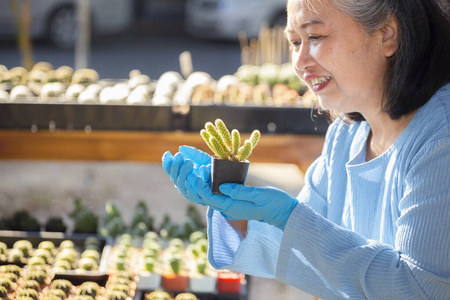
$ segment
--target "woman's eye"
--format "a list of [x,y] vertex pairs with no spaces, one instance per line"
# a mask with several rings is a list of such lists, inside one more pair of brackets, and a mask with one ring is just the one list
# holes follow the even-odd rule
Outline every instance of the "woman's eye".
[[301,42],[296,41],[294,42],[290,42],[289,45],[289,49],[291,52],[295,51],[300,47],[301,43]]
[[319,40],[320,36],[314,36],[312,35],[308,37],[308,41],[309,40],[313,42],[317,42],[315,41]]
[[300,46],[301,44],[301,42],[299,41],[292,41],[290,42],[291,46],[291,47],[296,48]]

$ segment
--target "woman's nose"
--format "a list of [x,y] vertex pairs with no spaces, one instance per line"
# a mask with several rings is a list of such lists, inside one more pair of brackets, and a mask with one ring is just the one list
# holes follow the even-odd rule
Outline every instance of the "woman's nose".
[[297,51],[293,50],[293,60],[294,68],[295,68],[297,72],[299,72],[304,73],[305,69],[311,66],[313,62],[313,60],[310,54],[310,51],[309,46],[304,43],[297,50]]

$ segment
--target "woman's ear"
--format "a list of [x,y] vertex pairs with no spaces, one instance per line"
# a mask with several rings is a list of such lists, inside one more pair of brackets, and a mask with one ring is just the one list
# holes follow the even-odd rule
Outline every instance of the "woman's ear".
[[398,19],[395,17],[391,17],[387,23],[381,28],[383,53],[386,57],[390,57],[394,55],[396,52],[398,48]]

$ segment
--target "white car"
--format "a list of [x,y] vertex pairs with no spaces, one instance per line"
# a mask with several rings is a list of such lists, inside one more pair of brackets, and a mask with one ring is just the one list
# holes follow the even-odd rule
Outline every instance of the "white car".
[[262,24],[266,23],[270,26],[279,25],[285,26],[286,22],[286,0],[187,0],[185,8],[185,13],[186,30],[192,35],[198,37],[216,39],[229,39],[233,40],[237,39],[240,31],[244,30],[249,38],[257,37]]
[[[47,38],[57,46],[66,48],[71,47],[75,44],[77,28],[77,17],[76,12],[77,0],[30,0],[32,25],[31,26],[31,35],[32,39]],[[133,1],[127,0],[91,0],[91,30],[93,34],[113,34],[121,32],[129,26],[133,20]],[[15,34],[15,30],[10,5],[13,1],[9,0],[0,0],[0,36],[11,36]],[[25,1],[15,1],[21,5]]]

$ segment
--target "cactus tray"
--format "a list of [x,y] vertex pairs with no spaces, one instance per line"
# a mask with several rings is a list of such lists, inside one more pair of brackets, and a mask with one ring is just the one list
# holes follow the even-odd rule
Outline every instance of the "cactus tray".
[[49,130],[52,125],[54,129],[71,130],[85,130],[87,126],[93,130],[134,130],[138,131],[142,130],[163,131],[172,130],[172,106],[124,105],[78,104],[50,103],[0,103],[0,128],[8,129],[12,128],[17,129],[31,129],[33,125],[37,130]]
[[[36,249],[41,242],[46,241],[52,242],[56,248],[64,241],[71,241],[75,249],[80,252],[84,250],[85,242],[88,237],[95,237],[98,241],[98,251],[100,255],[99,268],[95,271],[84,271],[81,273],[75,270],[56,271],[54,274],[54,279],[66,279],[75,284],[81,283],[87,281],[95,281],[101,285],[106,283],[108,276],[106,272],[109,255],[111,249],[112,241],[101,236],[94,235],[76,234],[66,235],[61,233],[51,232],[30,232],[16,231],[0,230],[0,241],[6,244],[6,245],[10,250],[16,242],[19,241],[25,240],[30,242],[33,249]],[[0,265],[9,264],[15,264],[21,267],[25,266],[27,262],[26,261],[18,262],[0,261]]]

